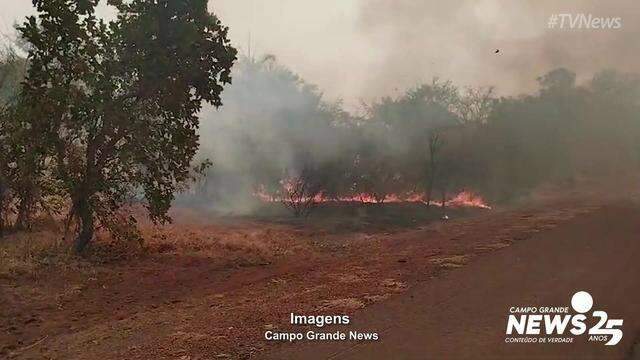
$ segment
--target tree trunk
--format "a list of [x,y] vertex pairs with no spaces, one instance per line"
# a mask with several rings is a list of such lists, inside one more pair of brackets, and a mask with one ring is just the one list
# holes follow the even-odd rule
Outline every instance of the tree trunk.
[[16,229],[20,230],[24,230],[30,228],[31,224],[32,196],[31,192],[26,191],[21,197],[20,202],[18,208],[18,212],[15,225]]
[[5,197],[3,185],[0,182],[0,238],[2,238],[4,234],[5,220],[4,207],[5,209]]
[[426,192],[426,203],[427,207],[429,207],[431,203],[433,186],[434,180],[434,174],[430,172],[429,177],[428,175],[428,180]]
[[433,134],[429,140],[429,152],[428,175],[427,180],[428,180],[426,192],[427,200],[427,206],[430,206],[432,198],[433,188],[434,184],[436,180],[437,173],[437,156],[440,144],[440,139],[437,134]]
[[82,253],[86,247],[92,239],[94,234],[94,223],[93,210],[85,197],[81,197],[78,201],[76,206],[77,216],[80,222],[80,231],[75,241],[75,249],[77,253]]

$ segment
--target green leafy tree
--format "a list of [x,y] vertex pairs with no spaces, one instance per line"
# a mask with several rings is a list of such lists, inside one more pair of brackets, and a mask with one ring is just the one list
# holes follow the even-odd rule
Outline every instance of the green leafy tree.
[[446,139],[436,134],[444,129],[460,126],[463,122],[462,117],[457,113],[461,108],[461,96],[457,88],[450,81],[442,82],[436,78],[430,83],[413,88],[397,99],[385,98],[370,107],[372,121],[365,123],[367,127],[384,125],[383,129],[375,131],[378,135],[370,139],[379,149],[384,143],[387,147],[378,151],[389,157],[384,167],[389,173],[384,177],[379,169],[371,178],[378,183],[378,179],[393,179],[386,193],[394,192],[399,194],[420,191],[418,184],[422,184],[430,203],[433,186],[438,182],[439,168],[444,166],[439,151]]
[[118,12],[116,20],[107,22],[96,17],[95,10],[99,0],[34,0],[38,14],[29,18],[18,29],[28,44],[30,64],[24,85],[24,100],[31,105],[28,117],[32,134],[48,152],[55,176],[72,202],[70,217],[77,220],[79,230],[75,243],[76,251],[82,251],[94,236],[96,220],[117,236],[134,235],[135,219],[127,216],[125,224],[115,222],[122,207],[132,197],[142,194],[151,219],[155,222],[169,221],[167,213],[177,188],[189,178],[191,162],[198,148],[198,113],[204,101],[220,107],[223,85],[231,81],[230,70],[236,58],[236,50],[228,43],[227,30],[216,16],[207,12],[207,0],[155,0],[108,1]]
[[17,228],[23,228],[28,226],[30,216],[35,205],[34,177],[35,173],[30,165],[35,158],[32,150],[37,146],[28,135],[27,124],[21,116],[21,110],[18,104],[20,100],[20,84],[24,77],[26,69],[26,60],[18,55],[13,47],[9,46],[4,50],[0,52],[0,234],[8,220],[9,214],[17,210]]

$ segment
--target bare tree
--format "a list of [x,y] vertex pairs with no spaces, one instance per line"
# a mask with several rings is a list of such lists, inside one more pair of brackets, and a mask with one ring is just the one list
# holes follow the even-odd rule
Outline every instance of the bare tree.
[[439,168],[439,156],[443,143],[441,137],[439,133],[435,131],[431,133],[429,140],[428,146],[428,150],[429,148],[427,171],[426,198],[427,206],[431,206],[430,205],[432,198],[433,187],[437,177]]
[[291,210],[296,217],[304,216],[308,216],[318,202],[318,198],[322,193],[322,182],[317,178],[312,170],[306,165],[298,175],[286,178],[283,182],[283,193],[282,202],[284,206]]

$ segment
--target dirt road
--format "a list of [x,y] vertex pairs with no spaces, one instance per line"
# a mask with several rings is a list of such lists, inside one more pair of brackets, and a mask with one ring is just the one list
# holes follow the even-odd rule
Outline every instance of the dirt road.
[[[302,342],[283,346],[264,357],[272,359],[640,359],[638,352],[640,335],[640,206],[631,204],[608,205],[594,212],[578,217],[554,229],[541,232],[531,238],[479,259],[466,266],[416,286],[398,297],[373,305],[353,314],[351,325],[322,330],[350,330],[373,331],[380,333],[380,341],[360,342]],[[506,320],[510,306],[570,306],[571,295],[580,290],[588,291],[593,297],[593,310],[605,310],[611,319],[624,319],[623,337],[619,345],[611,346],[587,341],[588,335],[576,336],[573,343],[547,344],[505,344]]]

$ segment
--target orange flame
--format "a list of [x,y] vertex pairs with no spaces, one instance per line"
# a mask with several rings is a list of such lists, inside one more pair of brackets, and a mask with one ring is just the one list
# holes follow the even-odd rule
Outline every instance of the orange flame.
[[[408,193],[403,196],[396,194],[388,194],[382,199],[376,198],[373,194],[361,193],[350,196],[328,197],[323,193],[319,193],[313,197],[313,202],[320,203],[364,203],[368,204],[379,203],[427,203],[427,197],[425,193]],[[454,207],[469,207],[487,209],[492,209],[487,205],[482,197],[470,191],[463,190],[450,199],[445,201],[445,206]],[[255,197],[264,202],[284,202],[292,200],[276,195],[270,194],[265,190],[264,186],[260,186],[253,194]],[[439,206],[443,206],[442,201],[436,201],[432,200],[430,203]],[[301,202],[306,202],[310,198],[303,198],[295,200]]]

